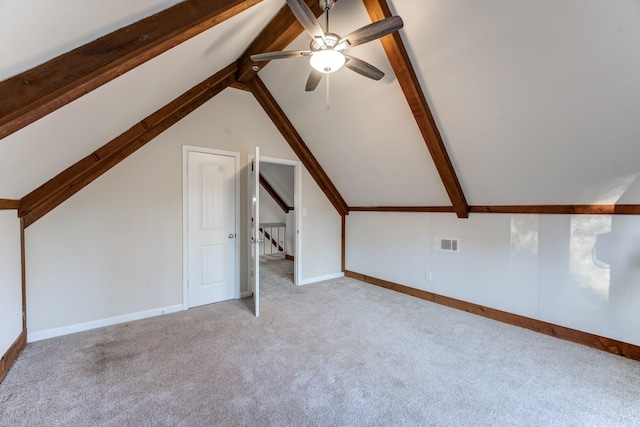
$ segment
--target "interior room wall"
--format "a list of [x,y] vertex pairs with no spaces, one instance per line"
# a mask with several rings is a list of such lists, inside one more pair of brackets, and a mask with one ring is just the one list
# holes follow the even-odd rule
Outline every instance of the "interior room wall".
[[[30,341],[128,319],[182,309],[182,145],[188,145],[240,152],[240,190],[241,291],[247,291],[246,239],[247,209],[247,157],[260,145],[261,155],[297,161],[293,152],[250,93],[229,88],[142,148],[27,229],[26,233],[28,324]],[[307,171],[302,172],[303,206],[308,213],[302,224],[303,261],[301,268],[302,282],[309,282],[340,273],[340,217]]]
[[0,210],[0,356],[4,355],[9,348],[22,332],[22,283],[20,229],[20,223],[15,210]]
[[[354,212],[347,217],[346,266],[348,270],[473,303],[634,344],[640,345],[640,260],[640,218],[636,216],[608,215],[537,215],[471,214],[469,219],[457,219],[454,214],[436,213],[382,213]],[[434,251],[435,237],[460,239],[460,253]],[[426,280],[426,273],[431,273],[431,280]]]
[[273,199],[267,191],[266,191],[261,185],[259,189],[260,193],[260,223],[277,223],[279,222],[286,223],[286,214]]
[[301,237],[303,249],[301,267],[303,274],[301,278],[302,284],[308,284],[321,279],[328,279],[342,276],[341,259],[341,216],[337,214],[331,203],[323,194],[320,188],[316,185],[310,174],[304,172],[302,178],[303,185],[302,224]]

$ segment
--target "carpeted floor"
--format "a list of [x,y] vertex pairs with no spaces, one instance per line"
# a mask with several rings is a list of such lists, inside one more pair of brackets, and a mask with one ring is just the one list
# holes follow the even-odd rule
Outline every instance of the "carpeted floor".
[[640,426],[640,363],[465,313],[346,278],[300,287],[292,286],[292,261],[277,260],[262,262],[261,318],[253,318],[251,299],[224,302],[177,313],[29,344],[0,387],[0,426],[431,426]]

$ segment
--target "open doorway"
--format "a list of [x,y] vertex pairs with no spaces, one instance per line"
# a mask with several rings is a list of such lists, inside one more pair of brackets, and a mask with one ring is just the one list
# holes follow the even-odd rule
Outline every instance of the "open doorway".
[[300,260],[302,251],[300,246],[301,214],[301,167],[299,162],[264,157],[260,156],[260,175],[259,197],[260,207],[259,225],[260,235],[260,281],[271,281],[285,286],[288,284],[299,285]]

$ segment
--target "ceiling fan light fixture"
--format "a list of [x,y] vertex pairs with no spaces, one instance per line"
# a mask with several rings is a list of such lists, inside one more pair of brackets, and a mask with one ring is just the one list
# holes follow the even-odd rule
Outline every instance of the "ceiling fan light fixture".
[[326,49],[314,53],[310,59],[310,65],[316,70],[322,73],[332,73],[340,69],[345,64],[346,60],[345,56],[342,53],[332,49]]
[[[343,37],[330,31],[329,20],[329,12],[336,0],[286,0],[289,9],[298,22],[311,38],[308,50],[266,52],[249,56],[256,65],[277,59],[282,59],[309,56],[312,69],[305,86],[305,91],[310,92],[315,90],[325,74],[327,74],[327,93],[329,87],[328,80],[329,74],[337,71],[344,66],[350,70],[372,80],[381,80],[385,73],[363,60],[341,53],[346,49],[374,41],[396,32],[402,28],[404,24],[400,16],[391,16],[371,23],[354,31]],[[309,4],[318,1],[321,8],[325,11],[326,24],[324,30]]]

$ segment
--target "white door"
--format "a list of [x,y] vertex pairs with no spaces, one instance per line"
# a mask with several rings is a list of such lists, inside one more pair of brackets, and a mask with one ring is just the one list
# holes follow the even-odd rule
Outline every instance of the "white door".
[[259,258],[260,248],[259,215],[259,148],[256,146],[256,154],[250,165],[250,175],[249,179],[251,211],[250,228],[251,228],[250,271],[251,290],[253,295],[254,302],[255,316],[259,317]]
[[187,160],[188,252],[188,306],[192,307],[235,298],[236,294],[236,256],[236,241],[236,157],[216,154],[189,151]]

